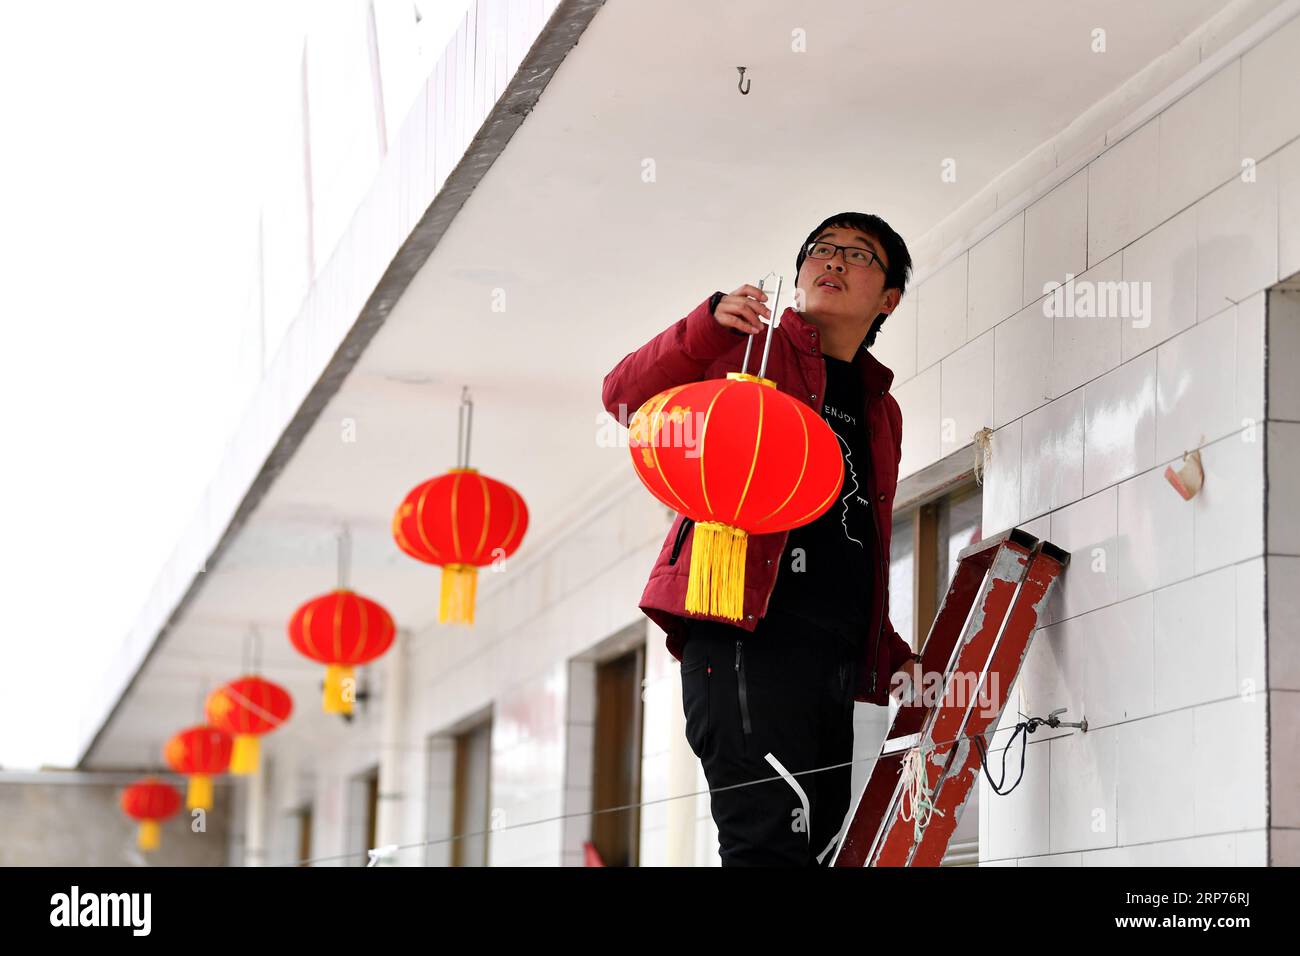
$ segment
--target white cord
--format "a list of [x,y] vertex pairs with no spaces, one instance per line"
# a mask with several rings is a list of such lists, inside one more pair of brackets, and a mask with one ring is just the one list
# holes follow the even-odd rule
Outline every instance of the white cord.
[[922,742],[919,746],[911,749],[905,758],[902,773],[903,794],[900,815],[904,821],[914,821],[914,842],[919,842],[932,814],[944,815],[942,811],[937,809],[932,802],[932,794],[926,784],[925,756],[934,748],[934,744],[928,740]]

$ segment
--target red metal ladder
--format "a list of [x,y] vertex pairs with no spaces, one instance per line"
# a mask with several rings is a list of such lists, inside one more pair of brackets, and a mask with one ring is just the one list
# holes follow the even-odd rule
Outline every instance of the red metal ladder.
[[[923,674],[942,673],[942,694],[926,696],[927,685],[916,688],[915,700],[899,707],[832,861],[832,866],[934,866],[940,863],[980,771],[980,756],[973,739],[996,727],[1051,589],[1070,557],[1066,551],[1015,528],[963,548],[950,586],[921,651]],[[913,820],[905,819],[903,765],[911,751],[919,746],[924,757],[925,786],[934,810],[917,841]]]

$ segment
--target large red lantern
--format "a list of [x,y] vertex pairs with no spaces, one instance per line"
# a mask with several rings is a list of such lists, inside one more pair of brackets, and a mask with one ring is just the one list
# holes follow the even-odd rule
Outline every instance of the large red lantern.
[[312,598],[296,610],[288,625],[289,637],[294,647],[305,656],[327,665],[322,707],[326,713],[350,714],[355,695],[350,689],[353,685],[353,667],[380,657],[393,643],[396,630],[393,618],[381,605],[346,588]]
[[810,407],[778,390],[772,380],[734,371],[724,379],[714,379],[672,387],[646,401],[629,421],[629,444],[634,466],[641,481],[656,498],[695,521],[685,610],[737,620],[742,616],[745,559],[748,535],[783,531],[809,523],[830,508],[844,484],[844,462],[834,430]]
[[121,792],[120,803],[123,812],[140,823],[137,836],[137,845],[141,851],[154,851],[160,844],[160,821],[170,818],[180,809],[182,797],[176,788],[153,777],[147,777],[127,787]]
[[508,557],[518,549],[528,525],[528,510],[521,496],[509,485],[480,473],[473,467],[452,469],[413,488],[396,510],[393,521],[393,536],[403,552],[419,560],[443,567],[438,620],[473,624],[477,568]]
[[287,720],[292,711],[292,699],[288,692],[281,686],[257,676],[250,675],[228,682],[212,692],[207,699],[205,711],[209,724],[233,736],[233,747],[229,771],[237,776],[255,773],[259,762],[259,737],[276,729]]
[[229,767],[233,746],[233,737],[216,727],[202,725],[188,728],[175,734],[164,746],[164,758],[172,769],[188,777],[186,808],[210,810],[213,802],[211,777],[225,772]]

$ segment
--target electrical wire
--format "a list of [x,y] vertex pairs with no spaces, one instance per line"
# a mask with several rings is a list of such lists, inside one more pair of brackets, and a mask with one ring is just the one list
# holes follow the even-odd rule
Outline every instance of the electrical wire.
[[[417,849],[499,832],[560,821],[571,818],[627,811],[670,801],[697,797],[706,794],[718,793],[785,779],[781,774],[775,774],[770,776],[717,788],[712,788],[613,807],[561,814],[535,820],[411,843],[369,848],[364,851],[372,865],[375,860],[405,850]],[[351,860],[356,861],[362,854],[350,853],[311,858],[281,865],[292,867],[309,867],[319,863]],[[882,758],[878,755],[791,773],[792,776],[810,775],[861,763],[874,763]],[[984,751],[982,737],[995,733],[997,728],[992,728],[980,734],[971,735],[964,734],[947,741],[926,743],[927,750],[946,744],[953,744],[961,740],[974,740],[980,749],[982,764]]]

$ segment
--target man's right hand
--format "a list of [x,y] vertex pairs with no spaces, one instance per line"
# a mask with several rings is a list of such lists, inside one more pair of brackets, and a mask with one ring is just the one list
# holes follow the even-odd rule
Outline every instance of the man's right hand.
[[725,295],[719,300],[714,312],[714,318],[721,325],[748,334],[760,332],[764,327],[759,315],[771,318],[770,310],[761,303],[767,300],[767,294],[755,286],[746,283],[729,295]]

